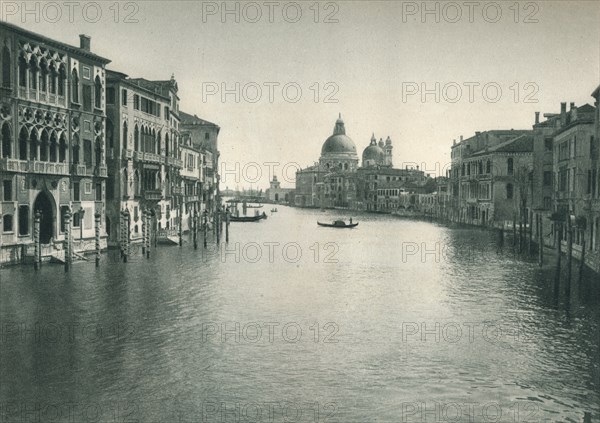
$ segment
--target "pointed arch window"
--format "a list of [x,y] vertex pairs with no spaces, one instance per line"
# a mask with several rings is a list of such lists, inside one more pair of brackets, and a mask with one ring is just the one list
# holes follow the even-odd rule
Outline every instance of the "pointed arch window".
[[95,106],[98,110],[99,109],[101,108],[102,100],[102,85],[99,76],[96,76],[95,81],[95,90],[94,94],[95,102]]
[[27,85],[27,64],[24,58],[20,57],[19,60],[19,86],[24,87],[28,86]]
[[30,61],[30,67],[29,65],[30,71],[30,81],[29,79],[30,85],[30,89],[37,90],[38,70],[37,64],[34,59],[33,56]]
[[128,142],[128,129],[127,122],[124,122],[123,125],[123,129],[121,142],[122,148],[127,149],[129,149]]
[[64,65],[61,65],[58,71],[58,78],[57,87],[58,95],[60,96],[64,96],[65,94],[65,79],[66,73]]
[[1,157],[6,158],[12,158],[12,145],[11,132],[9,124],[5,122],[2,127],[0,136],[2,137],[1,142],[2,146],[1,151]]
[[23,127],[20,132],[19,137],[19,159],[22,160],[27,160],[27,156],[28,140],[29,137],[26,129]]
[[134,151],[139,151],[139,130],[137,124],[134,128]]
[[11,57],[10,52],[5,45],[2,52],[2,85],[5,87],[11,87]]
[[71,89],[72,93],[72,100],[75,104],[80,102],[79,87],[79,79],[78,74],[76,69],[73,69],[72,74],[72,79],[71,83],[72,85]]

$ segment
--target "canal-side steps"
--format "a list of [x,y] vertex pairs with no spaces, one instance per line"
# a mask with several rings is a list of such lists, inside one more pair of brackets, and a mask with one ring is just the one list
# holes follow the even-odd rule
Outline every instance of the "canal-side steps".
[[[65,252],[61,244],[50,244],[46,245],[41,245],[41,252],[40,250],[41,261],[45,262],[63,264],[65,263]],[[28,245],[25,250],[25,254],[24,259],[25,263],[33,263],[35,256],[35,245]],[[75,252],[73,254],[73,263],[88,261],[88,259],[82,254]]]

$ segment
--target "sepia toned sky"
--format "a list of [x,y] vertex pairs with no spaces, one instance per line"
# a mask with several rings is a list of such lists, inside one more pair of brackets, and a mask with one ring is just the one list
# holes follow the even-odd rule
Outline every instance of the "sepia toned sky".
[[[393,140],[395,165],[417,164],[430,173],[439,173],[449,161],[452,140],[472,136],[476,130],[531,128],[535,111],[558,112],[561,101],[592,104],[591,93],[600,82],[600,1],[477,2],[426,2],[424,15],[421,2],[389,2],[357,1],[327,2],[226,2],[229,14],[222,15],[224,2],[161,1],[133,2],[77,2],[71,11],[59,1],[60,15],[46,2],[26,2],[30,14],[24,14],[22,2],[1,1],[2,19],[70,44],[78,44],[78,33],[91,35],[93,52],[113,60],[109,67],[135,77],[166,80],[174,73],[180,87],[181,109],[222,126],[219,141],[222,161],[232,171],[239,162],[239,174],[227,174],[221,187],[249,186],[248,179],[255,184],[256,162],[264,175],[257,185],[267,187],[270,162],[282,163],[275,168],[280,178],[284,163],[296,163],[304,167],[318,160],[322,143],[331,133],[340,112],[360,155],[374,133],[377,138],[390,136]],[[283,182],[293,177],[294,164]],[[221,93],[223,87],[231,91],[223,99]]]

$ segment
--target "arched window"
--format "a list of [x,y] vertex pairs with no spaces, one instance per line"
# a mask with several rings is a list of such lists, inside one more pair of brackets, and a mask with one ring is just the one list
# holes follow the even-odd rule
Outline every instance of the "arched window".
[[58,156],[58,142],[56,137],[56,133],[53,132],[50,138],[50,155],[49,153],[50,158],[50,162],[57,162]]
[[29,139],[30,139],[29,145],[30,159],[31,160],[37,160],[38,158],[38,137],[36,131],[33,129],[31,132]]
[[50,67],[49,78],[49,92],[52,94],[56,94],[57,90],[57,72],[53,63]]
[[24,87],[28,86],[27,85],[26,81],[27,75],[27,64],[24,58],[20,56],[19,61],[19,86]]
[[41,92],[46,92],[47,90],[47,85],[48,69],[46,61],[42,61],[40,65],[39,80],[39,88]]
[[122,173],[121,188],[121,196],[128,196],[128,190],[129,186],[128,173],[127,168],[124,168]]
[[486,173],[489,174],[491,173],[491,161],[488,159],[486,163]]
[[137,124],[136,125],[134,128],[134,151],[139,151],[139,130]]
[[29,65],[30,71],[30,88],[34,90],[36,90],[37,89],[38,69],[37,63],[36,63],[34,58],[33,55],[30,61],[30,67]]
[[40,161],[48,161],[49,157],[48,152],[49,154],[49,138],[48,134],[46,130],[43,130],[41,135],[40,154]]
[[508,175],[512,175],[514,171],[514,167],[513,158],[508,158],[507,161],[507,171]]
[[61,134],[60,138],[59,147],[59,162],[62,163],[66,163],[67,142],[64,134]]
[[80,150],[79,139],[77,134],[75,134],[74,136],[73,134],[72,145],[72,163],[75,164],[79,164],[80,160]]
[[121,142],[122,148],[127,149],[129,148],[128,143],[128,129],[127,122],[124,122],[123,125],[123,129],[122,138]]
[[509,183],[509,184],[506,185],[506,198],[508,199],[512,199],[513,197],[513,185]]
[[23,126],[19,134],[19,159],[22,160],[27,160],[27,151],[28,139],[29,137],[27,131]]
[[7,157],[8,158],[12,157],[12,147],[11,132],[9,124],[5,122],[3,126],[1,131],[2,145],[1,153],[3,158]]
[[10,52],[5,45],[2,52],[2,83],[4,87],[11,87],[11,57]]
[[72,101],[76,103],[79,103],[79,81],[78,74],[76,69],[73,69],[72,74],[72,79],[71,83],[72,85],[71,89],[72,93]]
[[99,76],[96,76],[95,81],[95,106],[98,110],[99,109],[101,108],[102,100],[102,85]]
[[114,127],[112,121],[109,119],[107,119],[106,124],[106,139],[109,156],[111,159],[113,155],[114,143]]
[[165,156],[169,156],[169,137],[167,132],[165,140]]
[[65,94],[65,79],[66,73],[64,65],[61,65],[58,71],[58,78],[57,87],[58,95],[60,96],[64,96]]
[[102,165],[102,152],[101,137],[97,137],[95,143],[95,165],[98,166]]

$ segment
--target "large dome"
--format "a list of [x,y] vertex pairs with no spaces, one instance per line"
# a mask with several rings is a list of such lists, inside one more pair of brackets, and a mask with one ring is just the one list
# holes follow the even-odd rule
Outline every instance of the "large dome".
[[362,156],[363,163],[367,160],[373,160],[377,162],[383,161],[385,154],[383,150],[377,145],[372,144],[365,149]]
[[333,134],[325,141],[322,147],[321,155],[334,154],[352,154],[356,155],[356,147],[352,139],[345,134],[345,128],[344,123],[340,116],[336,123]]

